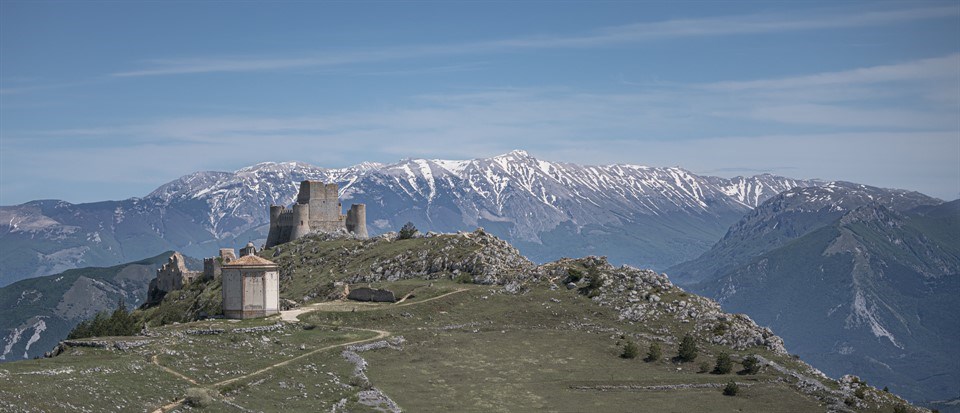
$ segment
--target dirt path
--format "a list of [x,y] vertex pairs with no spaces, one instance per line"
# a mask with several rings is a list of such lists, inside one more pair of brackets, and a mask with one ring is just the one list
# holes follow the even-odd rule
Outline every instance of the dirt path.
[[179,399],[175,401],[160,407],[152,412],[153,413],[163,413],[171,410],[181,405],[185,402],[185,399]]
[[[344,329],[373,332],[377,334],[375,337],[343,343],[331,345],[313,350],[298,356],[268,366],[248,374],[212,384],[206,387],[215,388],[222,387],[238,381],[244,380],[276,368],[281,367],[323,351],[382,339],[391,336],[391,332],[383,330],[347,327],[339,327]],[[319,303],[291,310],[280,311],[281,320],[288,322],[297,322],[300,315],[315,311],[346,311],[342,306],[334,308],[337,303]],[[415,305],[439,299],[469,290],[470,289],[463,288],[434,297],[420,301],[393,304],[392,306],[399,307]],[[151,362],[170,374],[199,386],[196,381],[168,367],[159,364],[158,355],[152,355]],[[186,399],[179,399],[155,410],[151,413],[163,413],[171,410],[183,404]],[[378,306],[374,308],[390,308],[387,306]]]
[[237,381],[246,379],[263,373],[278,367],[284,366],[293,362],[326,350],[382,339],[391,335],[389,331],[382,330],[346,327],[340,327],[345,329],[374,332],[377,333],[377,336],[370,338],[332,345],[316,349],[295,357],[282,361],[245,375],[212,384],[211,387],[221,387]]
[[466,288],[462,288],[451,292],[427,299],[421,301],[411,302],[400,304],[399,303],[395,304],[396,307],[400,307],[414,305],[431,301],[446,297],[455,294],[470,290]]
[[158,360],[158,355],[152,355],[151,360],[152,363],[157,366],[169,373],[189,382],[192,384],[197,385],[198,383],[194,380],[168,367],[161,365]]
[[300,315],[315,311],[345,312],[360,309],[364,311],[394,307],[400,307],[414,305],[435,300],[466,291],[470,290],[466,288],[462,288],[454,291],[420,301],[404,302],[402,300],[391,305],[389,304],[384,305],[364,302],[352,302],[338,301],[317,303],[295,309],[282,311],[280,312],[281,320],[288,322],[297,322]]

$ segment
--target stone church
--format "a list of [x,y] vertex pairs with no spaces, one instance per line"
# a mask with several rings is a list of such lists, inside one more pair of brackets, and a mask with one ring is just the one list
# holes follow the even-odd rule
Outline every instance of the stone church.
[[277,264],[256,255],[252,243],[242,250],[242,256],[223,265],[221,269],[223,309],[225,318],[240,319],[262,317],[278,314],[280,310],[279,303],[279,276]]

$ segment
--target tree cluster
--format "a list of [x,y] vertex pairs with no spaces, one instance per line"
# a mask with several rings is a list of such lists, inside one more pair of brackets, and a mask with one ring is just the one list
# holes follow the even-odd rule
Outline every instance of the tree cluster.
[[85,320],[78,324],[67,336],[68,339],[78,339],[92,337],[121,336],[129,336],[138,334],[142,330],[142,325],[127,309],[123,299],[121,298],[118,303],[117,308],[111,313],[107,311],[98,312],[92,319]]

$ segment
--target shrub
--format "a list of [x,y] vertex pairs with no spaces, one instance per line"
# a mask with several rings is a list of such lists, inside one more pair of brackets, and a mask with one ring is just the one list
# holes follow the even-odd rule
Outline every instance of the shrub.
[[729,374],[732,370],[733,363],[729,355],[725,353],[720,353],[717,358],[716,363],[712,372],[714,374]]
[[894,413],[906,413],[909,411],[906,405],[902,404],[899,404],[894,407]]
[[888,393],[889,393],[889,389],[886,385],[885,387],[884,385],[883,392]]
[[708,362],[702,362],[699,364],[699,368],[698,372],[701,373],[706,373],[711,371],[710,366]]
[[193,387],[187,389],[186,393],[185,402],[188,406],[200,408],[210,406],[214,401],[214,396],[212,391],[207,389]]
[[713,335],[716,336],[721,336],[725,334],[727,332],[728,328],[728,323],[726,322],[718,322],[720,323],[716,324],[712,330]]
[[697,358],[698,354],[698,349],[696,343],[694,339],[691,335],[687,334],[682,339],[678,351],[678,359],[683,362],[689,362],[693,361]]
[[639,348],[637,344],[631,340],[628,340],[625,345],[620,357],[627,359],[632,359],[636,358],[639,354]]
[[655,342],[650,344],[647,355],[644,361],[650,362],[657,361],[662,358],[662,352],[659,343]]
[[465,273],[461,273],[461,274],[457,276],[455,280],[457,283],[464,284],[469,284],[473,283],[473,277],[469,274]]
[[595,268],[590,268],[588,274],[589,280],[588,285],[584,286],[579,289],[580,293],[585,295],[591,298],[595,297],[600,294],[600,288],[606,283],[600,272]]
[[727,396],[734,396],[738,394],[739,392],[739,387],[736,382],[732,381],[725,386],[723,390],[723,394]]
[[411,239],[419,232],[415,226],[412,222],[406,222],[400,230],[397,237],[398,240]]
[[859,399],[863,400],[865,397],[865,386],[859,386],[855,391],[854,395]]
[[750,355],[743,360],[742,364],[744,368],[740,373],[753,375],[758,373],[761,367],[760,360],[754,355]]
[[580,281],[583,277],[583,273],[575,268],[569,268],[567,271],[568,275],[564,283],[576,283]]

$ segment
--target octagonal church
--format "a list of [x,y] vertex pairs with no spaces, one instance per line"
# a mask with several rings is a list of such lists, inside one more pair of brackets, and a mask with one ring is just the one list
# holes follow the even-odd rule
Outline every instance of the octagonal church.
[[279,313],[279,277],[277,264],[249,252],[248,254],[224,264],[222,268],[222,292],[224,316],[228,318],[241,319],[248,318],[263,317]]

